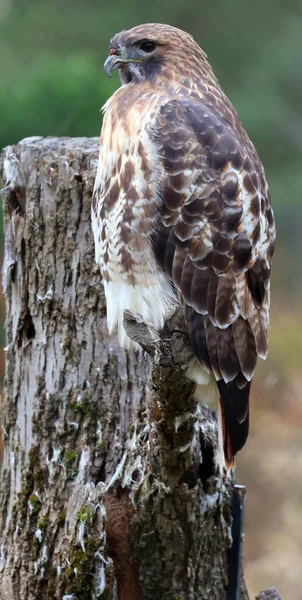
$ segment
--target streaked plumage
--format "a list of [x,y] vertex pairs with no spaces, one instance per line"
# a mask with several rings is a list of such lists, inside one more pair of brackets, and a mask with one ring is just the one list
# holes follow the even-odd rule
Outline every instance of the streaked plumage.
[[111,42],[106,69],[119,68],[122,85],[106,103],[92,211],[96,261],[100,264],[106,293],[108,326],[111,332],[117,325],[122,345],[128,344],[123,328],[123,312],[126,308],[139,312],[160,330],[167,314],[179,303],[184,307],[190,341],[198,363],[189,370],[198,383],[207,383],[212,372],[216,380],[220,398],[225,458],[228,466],[245,443],[248,433],[248,404],[250,385],[255,370],[257,355],[266,358],[269,320],[269,280],[275,233],[268,188],[261,162],[233,107],[219,86],[205,55],[189,34],[167,25],[147,24],[117,34]]

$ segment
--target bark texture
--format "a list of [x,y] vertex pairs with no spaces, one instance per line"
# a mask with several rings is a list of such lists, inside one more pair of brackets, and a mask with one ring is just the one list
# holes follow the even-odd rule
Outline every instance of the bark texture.
[[[6,375],[2,417],[5,445],[0,487],[0,596],[2,600],[95,600],[227,600],[227,558],[231,542],[230,481],[217,477],[214,466],[216,426],[213,414],[194,400],[194,385],[184,378],[182,367],[190,358],[182,314],[174,315],[159,335],[142,322],[139,315],[125,313],[125,326],[129,336],[139,341],[145,352],[127,352],[119,348],[114,337],[109,337],[106,326],[104,298],[99,270],[95,264],[90,219],[90,205],[98,153],[98,139],[36,138],[27,139],[3,151],[2,162],[4,196],[5,250],[3,277],[6,294]],[[249,600],[242,580],[240,600]],[[277,591],[268,591],[262,597],[278,599]]]

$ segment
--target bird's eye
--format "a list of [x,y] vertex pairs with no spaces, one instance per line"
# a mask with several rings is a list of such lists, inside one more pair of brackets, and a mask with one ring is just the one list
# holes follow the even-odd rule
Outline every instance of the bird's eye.
[[145,41],[141,43],[140,42],[139,49],[147,53],[152,53],[156,46],[154,42],[150,41]]

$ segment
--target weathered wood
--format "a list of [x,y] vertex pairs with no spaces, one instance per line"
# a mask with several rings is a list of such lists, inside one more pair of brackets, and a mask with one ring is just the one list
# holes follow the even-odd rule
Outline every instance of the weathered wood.
[[[0,597],[4,600],[90,600],[101,597],[107,600],[226,600],[228,548],[230,544],[230,482],[216,475],[213,460],[216,439],[214,415],[194,400],[194,385],[184,378],[183,364],[191,357],[181,313],[174,315],[159,336],[135,314],[125,313],[125,326],[129,336],[137,339],[146,352],[125,352],[107,332],[104,298],[99,270],[95,263],[90,221],[90,204],[98,152],[98,139],[27,138],[14,147],[5,148],[2,161],[5,234],[5,257],[3,274],[6,291],[6,372],[3,417],[5,448],[0,487],[0,528],[1,542],[0,565]],[[243,581],[240,600],[249,600]]]

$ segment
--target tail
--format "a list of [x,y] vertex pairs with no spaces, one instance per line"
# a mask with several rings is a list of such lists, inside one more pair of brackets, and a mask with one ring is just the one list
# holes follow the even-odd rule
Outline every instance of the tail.
[[246,442],[248,436],[249,426],[249,397],[251,382],[239,380],[239,383],[236,378],[232,381],[226,384],[223,379],[217,381],[220,397],[219,399],[223,449],[226,467],[229,471],[234,465],[234,456],[242,449]]

